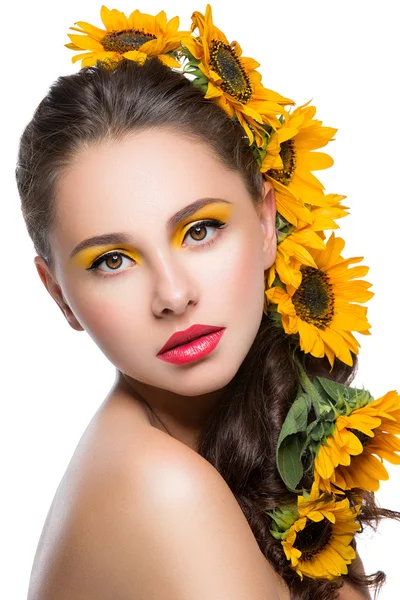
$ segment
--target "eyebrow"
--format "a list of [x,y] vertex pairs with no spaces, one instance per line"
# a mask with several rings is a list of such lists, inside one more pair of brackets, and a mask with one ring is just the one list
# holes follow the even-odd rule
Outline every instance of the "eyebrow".
[[[131,238],[129,234],[124,232],[120,232],[116,233],[110,233],[91,237],[84,240],[77,245],[71,252],[70,257],[71,258],[81,251],[92,246],[122,243],[126,244],[130,242]],[[217,198],[201,198],[186,206],[181,209],[171,217],[169,219],[167,225],[169,230],[173,229],[177,224],[208,204],[220,202],[231,204],[233,203],[225,199]]]

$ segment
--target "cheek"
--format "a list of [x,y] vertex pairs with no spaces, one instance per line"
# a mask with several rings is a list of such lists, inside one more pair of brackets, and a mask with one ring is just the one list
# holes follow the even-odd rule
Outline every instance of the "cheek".
[[97,299],[90,304],[90,306],[86,306],[84,316],[86,329],[91,336],[102,339],[109,337],[110,332],[114,331],[114,336],[116,331],[120,330],[123,326],[124,316],[123,312],[116,310],[115,305]]
[[[200,257],[198,261],[193,257],[196,268],[192,270],[193,284],[199,292],[199,298],[202,306],[199,316],[210,317],[215,309],[215,318],[224,318],[225,313],[234,319],[238,326],[252,332],[248,315],[254,315],[254,327],[261,316],[264,299],[264,278],[262,248],[259,240],[247,230],[238,230],[227,242],[222,241],[217,251],[210,253],[206,259]],[[114,276],[121,281],[106,281],[96,280],[92,283],[65,286],[65,295],[71,308],[78,320],[103,353],[115,364],[120,364],[121,357],[127,354],[132,358],[132,353],[143,344],[149,344],[149,293],[143,293],[145,282],[133,277],[123,276]],[[143,292],[138,294],[138,286]]]
[[222,281],[226,289],[226,298],[227,306],[231,305],[236,308],[245,308],[249,310],[256,310],[263,301],[264,281],[263,258],[261,245],[247,234],[244,233],[236,238],[228,249],[223,267]]
[[81,324],[98,347],[114,366],[126,372],[132,369],[132,364],[140,364],[143,353],[143,345],[149,332],[148,321],[148,310],[144,316],[143,298],[133,290],[128,290],[126,285],[121,287],[119,293],[115,288],[114,282],[110,283],[109,292],[93,296],[89,304],[86,300],[84,305],[79,305],[82,315]]
[[127,328],[132,327],[132,322],[141,322],[140,312],[144,308],[139,304],[140,298],[134,289],[127,290],[127,279],[123,276],[114,276],[120,278],[121,282],[102,282],[98,277],[93,283],[78,287],[69,286],[65,293],[69,306],[81,324],[90,336],[103,351],[110,348],[114,343],[118,344]]

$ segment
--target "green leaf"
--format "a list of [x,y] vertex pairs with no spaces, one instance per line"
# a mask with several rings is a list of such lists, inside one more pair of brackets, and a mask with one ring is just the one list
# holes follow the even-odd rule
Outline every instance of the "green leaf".
[[288,221],[278,212],[276,214],[276,228],[283,232],[285,229],[289,234],[291,230],[291,227]]
[[275,531],[271,529],[270,528],[270,532],[273,537],[278,540],[281,541],[286,537],[286,532],[281,532]]
[[267,151],[265,147],[258,148],[254,142],[250,147],[256,159],[259,166],[260,168],[267,152]]
[[278,313],[273,307],[275,305],[270,305],[269,308],[269,313],[274,325],[281,328],[282,326],[282,314]]
[[205,83],[203,82],[199,79],[194,79],[192,83],[193,83],[193,85],[199,88],[205,94],[206,94],[208,87],[208,83]]
[[373,398],[367,390],[348,386],[323,377],[317,377],[315,378],[325,392],[334,403],[337,409],[339,409],[342,413],[347,414],[356,408],[359,408],[369,403]]
[[324,423],[325,433],[325,437],[329,437],[331,434],[332,436],[336,426],[336,423],[330,423],[326,422]]
[[296,487],[303,477],[303,467],[301,457],[307,441],[306,436],[296,435],[289,435],[281,442],[278,453],[277,460],[277,466],[281,477],[288,489],[292,491],[296,491]]
[[181,52],[190,62],[195,64],[198,65],[201,61],[193,56],[186,46],[181,45]]
[[303,466],[301,458],[306,447],[308,439],[307,434],[307,428],[308,414],[312,406],[311,401],[308,396],[302,394],[296,398],[289,411],[283,424],[280,435],[278,439],[276,454],[276,461],[278,470],[282,479],[288,488],[293,491],[298,491],[295,489],[303,476]]
[[184,72],[195,76],[203,79],[205,78],[204,74],[201,70],[196,67],[190,65],[189,67],[184,69]]
[[286,531],[293,524],[297,517],[297,508],[294,504],[291,510],[280,509],[276,509],[271,512],[266,511],[266,514],[269,515],[274,522],[272,525],[273,528],[277,528],[283,531]]
[[307,423],[308,413],[311,407],[311,400],[304,394],[300,394],[295,400],[290,408],[284,421],[278,441],[278,447],[280,441],[284,439],[288,435],[299,432],[305,432],[307,428]]
[[329,379],[321,377],[316,377],[317,380],[321,385],[324,390],[328,395],[331,399],[335,401],[335,403],[338,401],[339,395],[345,391],[345,387],[344,385]]
[[324,424],[321,422],[316,422],[316,424],[313,424],[313,426],[311,430],[310,429],[310,434],[311,438],[315,441],[321,440],[325,432]]

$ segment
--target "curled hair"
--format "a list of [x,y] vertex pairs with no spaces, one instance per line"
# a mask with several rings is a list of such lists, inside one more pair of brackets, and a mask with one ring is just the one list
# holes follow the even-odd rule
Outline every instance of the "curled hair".
[[[216,103],[204,98],[204,93],[192,84],[186,76],[165,66],[155,57],[141,65],[125,59],[111,69],[99,61],[94,67],[85,67],[76,73],[58,78],[38,106],[20,139],[16,176],[23,217],[37,253],[53,268],[54,260],[51,249],[50,235],[57,220],[56,192],[58,179],[83,149],[107,141],[119,141],[126,135],[145,130],[166,126],[200,143],[228,169],[240,173],[251,198],[256,205],[261,202],[263,185],[262,175],[239,123],[229,118]],[[336,580],[304,578],[302,582],[287,561],[280,543],[269,533],[270,519],[266,513],[297,497],[284,486],[277,470],[275,458],[278,437],[285,417],[296,396],[299,383],[298,369],[290,339],[264,312],[259,329],[250,350],[230,383],[223,397],[210,413],[199,437],[199,454],[212,464],[226,481],[244,513],[262,552],[288,585],[293,600],[329,600],[338,597],[338,591],[346,578],[360,591],[372,586],[376,594],[387,578],[381,570],[369,576],[356,573],[352,562],[349,566],[347,575]],[[353,354],[353,368],[336,359],[331,373],[327,360],[301,354],[308,376],[320,375],[348,385],[354,379],[358,357]],[[378,507],[373,493],[357,489],[364,500],[359,522],[374,529],[382,517],[400,519],[400,513]],[[303,481],[304,487],[311,488],[311,481]]]

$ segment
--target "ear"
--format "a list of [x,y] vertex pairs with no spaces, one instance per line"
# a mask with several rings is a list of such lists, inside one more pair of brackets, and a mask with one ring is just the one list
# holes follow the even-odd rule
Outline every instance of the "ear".
[[264,264],[264,270],[268,269],[275,262],[277,246],[276,227],[276,200],[273,186],[269,181],[265,181],[263,187],[263,197],[262,202],[257,211],[259,216],[263,242]]
[[84,329],[77,320],[64,298],[61,288],[58,283],[55,276],[44,259],[38,256],[37,255],[34,259],[35,266],[42,281],[47,290],[59,307],[68,322],[72,328],[78,331],[83,331]]

